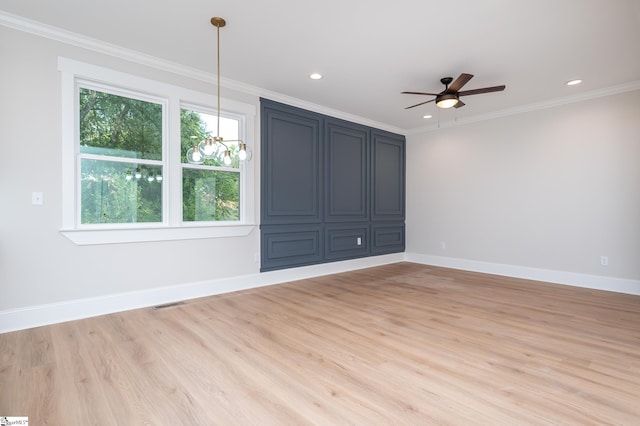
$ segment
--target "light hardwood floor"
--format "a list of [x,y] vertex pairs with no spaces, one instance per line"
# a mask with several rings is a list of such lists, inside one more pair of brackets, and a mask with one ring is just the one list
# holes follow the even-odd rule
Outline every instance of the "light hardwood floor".
[[31,425],[195,425],[268,424],[371,425],[475,424],[490,425],[553,424],[640,424],[640,297],[452,270],[408,263],[401,263],[195,300],[164,310],[143,309],[0,335],[0,415],[28,416]]

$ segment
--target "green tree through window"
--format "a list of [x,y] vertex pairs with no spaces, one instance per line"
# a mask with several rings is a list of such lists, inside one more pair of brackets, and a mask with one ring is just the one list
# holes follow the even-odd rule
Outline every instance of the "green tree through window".
[[161,104],[112,94],[81,87],[79,91],[80,165],[81,224],[162,222],[162,192],[163,169],[162,163],[163,127],[163,108]]
[[[86,87],[80,87],[78,105],[80,145],[80,224],[111,224],[164,222],[163,199],[165,179],[164,172],[169,166],[163,156],[166,135],[162,135],[166,120],[164,104],[156,100],[131,97]],[[201,165],[187,164],[185,153],[189,148],[212,132],[212,120],[214,116],[183,108],[180,112],[182,191],[182,218],[183,222],[240,221],[240,172],[237,156],[231,166],[224,166],[221,151]],[[239,120],[224,118],[228,135],[221,135],[227,139],[238,139]],[[231,143],[228,148],[234,153],[238,150],[237,144]]]
[[[217,117],[212,115],[198,112],[188,109],[181,109],[181,146],[183,169],[183,221],[187,222],[198,221],[240,221],[239,189],[240,185],[239,160],[236,154],[238,149],[237,143],[225,143],[232,152],[233,163],[229,166],[224,166],[223,159],[224,147],[220,145],[212,158],[206,159],[203,165],[194,165],[187,162],[186,151],[207,136],[217,131]],[[221,117],[220,127],[223,140],[238,140],[239,122],[233,119]]]

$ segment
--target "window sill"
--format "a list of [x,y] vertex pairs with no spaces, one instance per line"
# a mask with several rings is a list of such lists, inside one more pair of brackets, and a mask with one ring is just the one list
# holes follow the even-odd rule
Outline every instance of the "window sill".
[[231,225],[227,226],[189,227],[118,229],[67,230],[60,230],[61,234],[77,245],[92,245],[166,241],[213,238],[236,237],[247,236],[254,229],[256,225]]

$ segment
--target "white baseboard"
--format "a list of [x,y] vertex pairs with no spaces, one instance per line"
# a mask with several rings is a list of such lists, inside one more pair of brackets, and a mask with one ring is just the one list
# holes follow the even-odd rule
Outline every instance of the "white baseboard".
[[8,332],[86,318],[134,309],[143,308],[174,302],[260,287],[324,275],[337,273],[403,261],[405,253],[398,253],[337,262],[327,263],[303,267],[197,282],[133,292],[115,294],[99,297],[74,300],[9,310],[0,311],[0,333]]
[[129,310],[243,290],[376,266],[403,261],[464,270],[601,290],[640,295],[640,281],[518,266],[412,253],[397,253],[393,254],[281,270],[184,284],[141,291],[115,294],[104,296],[22,308],[12,310],[0,311],[0,333],[9,332]]
[[438,266],[469,271],[485,273],[559,284],[637,295],[640,295],[640,280],[625,279],[568,272],[494,263],[413,253],[405,253],[405,261],[419,263],[427,265]]

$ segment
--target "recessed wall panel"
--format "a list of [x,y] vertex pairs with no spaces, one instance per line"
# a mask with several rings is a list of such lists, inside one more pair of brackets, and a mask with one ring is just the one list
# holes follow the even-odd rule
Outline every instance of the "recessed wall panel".
[[325,125],[326,180],[325,191],[325,222],[363,221],[368,219],[368,174],[369,129],[364,126],[328,118]]
[[263,226],[261,230],[261,258],[262,264],[261,271],[318,263],[322,262],[323,256],[322,226],[318,225],[297,225],[295,226]]
[[319,223],[321,219],[320,204],[322,176],[320,149],[321,123],[320,118],[292,108],[287,112],[272,108],[262,108],[263,131],[261,151],[263,160],[261,165],[263,169],[261,187],[262,206],[261,211],[262,224],[296,223]]
[[372,148],[372,221],[391,220],[395,221],[404,220],[405,210],[405,145],[404,138],[398,138],[398,136],[375,130],[372,137],[373,141]]
[[343,259],[357,257],[363,257],[369,254],[369,228],[368,223],[357,224],[349,223],[350,224],[326,225],[325,232],[326,236],[325,243],[325,259]]
[[395,223],[373,224],[371,231],[372,246],[371,249],[372,254],[384,254],[404,251],[405,247],[405,229],[404,222]]

